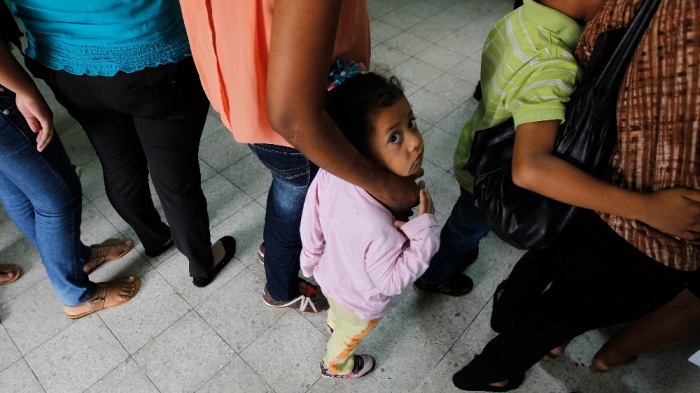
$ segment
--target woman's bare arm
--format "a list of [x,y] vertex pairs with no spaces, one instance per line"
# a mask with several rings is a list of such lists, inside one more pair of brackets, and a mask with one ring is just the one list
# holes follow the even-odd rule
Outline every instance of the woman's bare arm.
[[268,71],[267,102],[268,115],[271,127],[313,162],[337,176],[363,188],[396,211],[403,211],[417,205],[419,197],[419,190],[414,177],[403,178],[374,165],[357,151],[345,138],[324,109],[323,102],[328,82],[327,75],[332,61],[334,40],[343,0],[277,0],[275,4]]
[[7,42],[0,40],[0,84],[13,91],[16,95],[16,102],[18,109],[25,118],[30,127],[37,135],[36,141],[38,151],[42,151],[49,143],[52,139],[54,134],[53,117],[52,112],[43,98],[34,82],[13,56]]

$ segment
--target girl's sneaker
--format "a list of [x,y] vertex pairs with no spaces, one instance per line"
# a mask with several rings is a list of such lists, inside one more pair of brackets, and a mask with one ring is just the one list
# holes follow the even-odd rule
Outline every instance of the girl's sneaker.
[[375,363],[375,359],[369,355],[364,354],[362,355],[354,355],[354,365],[353,369],[350,373],[343,375],[337,375],[331,374],[325,365],[323,361],[320,364],[320,369],[323,376],[335,378],[354,379],[360,378],[370,373],[374,370]]

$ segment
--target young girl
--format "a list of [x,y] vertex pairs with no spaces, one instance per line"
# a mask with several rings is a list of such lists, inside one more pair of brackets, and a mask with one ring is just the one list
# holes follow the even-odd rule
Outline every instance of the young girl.
[[[303,274],[308,277],[313,275],[327,297],[330,305],[326,327],[331,334],[326,354],[320,365],[323,376],[342,378],[359,378],[373,371],[375,359],[368,355],[354,355],[357,345],[376,325],[380,318],[388,312],[391,296],[398,294],[426,270],[430,259],[439,246],[439,231],[430,194],[424,189],[420,190],[419,216],[408,222],[400,221],[380,202],[363,189],[334,176],[321,169],[312,183],[305,201],[301,222],[302,252],[300,264]],[[349,62],[331,73],[332,83],[326,96],[325,105],[327,111],[344,134],[358,150],[376,164],[400,176],[414,175],[422,171],[423,141],[410,106],[397,79],[366,72],[362,64]]]

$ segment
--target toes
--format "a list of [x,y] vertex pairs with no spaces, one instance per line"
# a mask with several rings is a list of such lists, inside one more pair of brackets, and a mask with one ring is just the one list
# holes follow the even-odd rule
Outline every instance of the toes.
[[114,258],[120,255],[133,248],[133,241],[130,239],[124,239],[124,241],[120,243],[114,245],[107,248],[105,255],[108,258]]
[[137,281],[138,279],[134,276],[129,276],[112,282],[107,284],[106,306],[110,307],[116,304],[121,303],[134,297],[139,290]]

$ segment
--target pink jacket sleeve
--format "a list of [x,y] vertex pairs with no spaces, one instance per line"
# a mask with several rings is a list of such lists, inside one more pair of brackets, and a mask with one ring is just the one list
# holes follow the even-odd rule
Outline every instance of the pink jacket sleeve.
[[391,296],[399,294],[410,284],[423,274],[428,267],[430,260],[439,248],[439,241],[440,229],[433,214],[423,214],[404,224],[400,230],[387,231],[373,240],[367,247],[365,260],[367,273],[378,290],[384,295]]
[[318,207],[318,181],[313,181],[310,187],[306,197],[303,209],[300,227],[300,232],[302,244],[302,251],[300,257],[300,267],[302,272],[305,277],[311,277],[316,266],[317,266],[324,251],[324,243],[325,241],[320,223]]

